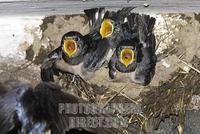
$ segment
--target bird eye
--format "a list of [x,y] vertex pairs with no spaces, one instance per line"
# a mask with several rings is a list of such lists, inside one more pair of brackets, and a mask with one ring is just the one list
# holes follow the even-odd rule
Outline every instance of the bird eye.
[[123,48],[121,47],[117,48],[120,50],[118,51],[122,51]]
[[80,39],[78,37],[74,37],[74,39],[77,43]]

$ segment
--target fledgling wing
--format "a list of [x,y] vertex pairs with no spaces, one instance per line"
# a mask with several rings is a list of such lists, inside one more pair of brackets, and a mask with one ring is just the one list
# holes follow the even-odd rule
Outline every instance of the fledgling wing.
[[92,72],[98,70],[104,63],[106,61],[107,55],[110,49],[109,42],[107,39],[102,39],[102,40],[98,42],[96,50],[95,50],[88,54],[84,62],[84,68],[90,72]]
[[125,23],[125,18],[127,18],[131,12],[135,7],[126,7],[122,8],[123,9],[116,11],[118,12],[114,11],[106,11],[106,12],[104,16],[105,19],[111,19],[116,22],[121,24]]
[[[6,96],[10,96],[8,97],[10,98],[6,97],[7,98],[0,96],[0,108],[1,106],[0,113],[0,129],[2,134],[5,134],[12,130],[14,128],[13,117],[14,119],[15,104],[16,104],[15,101],[15,97],[16,96],[12,95],[11,96],[10,94]],[[10,93],[13,94],[15,93]]]
[[117,15],[120,22],[123,23],[125,22],[125,18],[126,18],[130,15],[131,11],[136,7],[126,7],[122,8],[122,9],[117,11]]
[[[26,114],[24,114],[29,116],[29,118],[23,116],[21,117],[22,114],[18,114],[19,118],[24,124],[25,128],[22,129],[27,130],[32,130],[26,132],[44,132],[44,127],[34,127],[39,124],[41,124],[39,126],[47,125],[45,126],[50,129],[51,129],[52,134],[63,134],[65,130],[70,130],[69,125],[69,117],[86,117],[89,115],[79,114],[67,114],[63,113],[63,109],[61,109],[66,107],[63,104],[69,103],[74,104],[81,102],[81,103],[85,103],[86,102],[69,94],[62,92],[60,87],[51,83],[40,83],[40,84],[36,86],[34,90],[30,89],[23,93],[19,98],[18,102],[20,107],[18,107],[18,111],[24,111],[25,108]],[[120,134],[118,129],[110,128],[82,128],[83,130],[96,134]],[[79,131],[79,129],[75,128],[78,132],[84,133],[83,131]],[[32,125],[28,127],[27,127],[30,121]],[[72,130],[72,132],[68,131],[72,134],[74,134]],[[62,105],[64,107],[58,107]],[[41,128],[41,131],[37,130]],[[39,134],[43,134],[41,133],[36,133]],[[22,120],[27,120],[25,121]]]
[[61,47],[58,47],[58,48],[52,51],[43,62],[41,66],[41,77],[42,81],[46,81],[46,82],[50,81],[54,81],[54,80],[53,76],[56,75],[60,74],[59,73],[57,69],[56,68],[55,62],[59,59],[61,58]]
[[101,24],[101,22],[104,16],[105,12],[105,8],[91,8],[93,9],[88,9],[84,10],[84,12],[88,18],[89,20],[89,26],[91,30],[89,31],[92,31],[97,30],[97,32]]
[[135,30],[132,31],[137,31],[139,35],[138,36],[139,39],[141,44],[139,51],[139,56],[140,62],[137,63],[137,67],[135,71],[135,72],[132,73],[132,80],[136,83],[138,83],[144,85],[148,85],[151,81],[153,77],[155,72],[155,68],[157,60],[155,52],[155,48],[156,44],[155,36],[153,32],[153,30],[155,23],[155,18],[151,17],[148,15],[141,15],[132,13],[128,18],[128,21],[131,28]]
[[[0,133],[3,134],[16,134],[18,133],[23,134],[21,133],[28,134],[45,134],[46,131],[50,124],[51,118],[56,118],[58,115],[58,113],[55,113],[57,107],[54,106],[58,103],[52,101],[52,99],[52,94],[49,94],[49,88],[47,87],[38,85],[35,90],[28,84],[24,84],[18,81],[14,81],[2,83],[4,84],[6,88],[4,93],[0,95],[0,107],[1,105],[0,114]],[[53,129],[51,134],[64,134],[57,130],[57,129]],[[52,86],[50,87],[56,90],[56,88]],[[54,115],[54,117],[50,116],[48,115]],[[40,89],[42,90],[40,91],[36,91]],[[14,85],[13,86],[13,82],[16,84]],[[49,114],[48,112],[53,112]],[[51,100],[50,102],[47,100]],[[63,126],[59,126],[57,127],[61,127]],[[53,104],[55,105],[50,105]]]
[[151,46],[149,47],[145,47],[147,48],[142,47],[141,50],[142,55],[141,62],[138,63],[135,72],[134,72],[132,77],[134,82],[144,85],[144,86],[149,84],[151,81],[155,73],[155,68],[157,60],[157,58],[155,52],[155,45],[156,43],[154,34],[150,34],[152,35],[148,36],[147,41],[147,46]]
[[[18,127],[17,121],[15,120],[16,116],[15,111],[16,104],[17,94],[18,89],[22,87],[24,88],[28,88],[29,86],[28,84],[24,84],[18,81],[11,80],[3,83],[1,84],[5,87],[4,91],[5,91],[4,93],[0,93],[0,133],[2,134],[6,134],[11,131],[17,133],[17,131],[14,131],[15,127]],[[1,88],[0,90],[2,90]]]
[[89,25],[90,31],[87,35],[84,36],[84,39],[86,43],[89,47],[89,48],[91,51],[95,51],[97,49],[98,45],[98,43],[102,38],[99,32],[99,29],[105,13],[105,8],[91,8],[93,9],[88,9],[84,10],[84,12],[86,15],[89,21]]
[[116,75],[116,67],[115,69],[116,62],[118,59],[117,54],[116,56],[116,51],[115,51],[110,60],[108,64],[108,68],[109,70],[108,75],[109,73],[109,78],[114,79],[115,79]]
[[137,16],[140,14],[136,13],[131,13],[131,14],[127,16],[127,23],[126,30],[130,29],[129,30],[129,31],[131,34],[135,34],[138,33],[138,27],[137,20]]
[[[146,44],[147,42],[148,35],[149,36],[152,34],[156,19],[152,17],[151,17],[148,15],[137,15],[136,17],[138,28],[139,37],[140,41],[143,45],[145,47],[150,47],[145,45],[152,45],[150,44]],[[150,46],[153,47],[155,46]]]
[[[42,84],[42,83],[38,85],[37,85],[34,90],[32,89],[27,90],[23,92],[22,93],[22,94],[18,96],[17,105],[18,103],[17,111],[19,120],[22,124],[22,130],[23,130],[28,134],[36,133],[39,134],[43,134],[50,129],[52,134],[63,134],[65,125],[62,121],[62,118],[60,117],[59,110],[58,105],[59,107],[59,99],[63,99],[60,89],[60,88],[55,85],[46,83]],[[70,98],[72,96],[68,96],[69,98],[64,98],[68,100],[73,99],[74,98]],[[20,113],[25,113],[23,114]]]
[[139,35],[140,43],[144,44],[143,45],[143,47],[148,48],[149,48],[152,54],[151,58],[152,57],[155,57],[155,51],[156,41],[155,36],[153,32],[154,27],[156,20],[154,17],[150,17],[149,15],[139,15],[135,18],[139,19],[137,20],[138,26]]

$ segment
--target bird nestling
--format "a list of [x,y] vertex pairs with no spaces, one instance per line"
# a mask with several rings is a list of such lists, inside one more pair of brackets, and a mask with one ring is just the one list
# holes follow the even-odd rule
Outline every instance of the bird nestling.
[[[73,134],[77,133],[82,134],[113,134],[113,133],[117,134],[121,134],[121,131],[115,128],[94,127],[88,128],[90,127],[71,128],[69,120],[71,116],[76,117],[80,117],[95,116],[93,115],[89,115],[81,113],[74,114],[70,113],[63,113],[60,109],[60,103],[76,104],[77,103],[88,103],[72,95],[62,92],[60,87],[54,84],[50,83],[41,83],[37,85],[34,89],[31,85],[22,83],[18,81],[11,81],[1,84],[5,87],[0,90],[5,92],[1,92],[0,97],[0,107],[1,105],[0,114],[0,126],[1,134],[60,134],[64,134],[65,132],[68,134]],[[104,115],[104,117],[109,117],[109,115]],[[103,116],[101,115],[94,115],[97,116]]]
[[72,31],[63,35],[63,36],[61,40],[61,45],[50,53],[47,57],[43,62],[41,68],[41,79],[44,81],[54,81],[53,75],[59,75],[59,73],[65,73],[63,72],[79,75],[84,78],[86,78],[93,74],[89,73],[91,72],[87,72],[86,68],[84,67],[84,63],[87,58],[92,50],[90,48],[89,50],[89,45],[85,42],[84,37],[80,33],[73,31]]
[[115,79],[116,77],[116,71],[118,71],[122,73],[129,73],[134,72],[137,66],[137,61],[138,63],[140,59],[139,58],[138,51],[139,53],[138,43],[139,43],[137,38],[134,39],[130,40],[124,40],[118,44],[118,45],[115,52],[111,58],[108,65],[109,71],[109,76],[111,79]]
[[[133,38],[127,40],[122,40],[118,45],[116,50],[114,54],[109,62],[109,78],[114,79],[116,74],[116,70],[123,73],[129,73],[132,81],[138,84],[144,85],[148,85],[154,75],[156,62],[155,47],[156,43],[155,39],[155,35],[153,33],[153,28],[155,24],[155,18],[151,17],[148,15],[141,15],[133,13],[130,13],[132,14],[128,16],[127,29],[129,28],[129,31],[127,30]],[[135,33],[135,36],[134,34],[130,33]]]

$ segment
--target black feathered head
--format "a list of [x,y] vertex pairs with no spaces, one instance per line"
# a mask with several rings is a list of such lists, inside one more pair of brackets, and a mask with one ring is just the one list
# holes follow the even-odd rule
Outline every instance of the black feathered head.
[[72,32],[69,32],[63,35],[61,42],[62,52],[63,50],[64,55],[68,57],[69,58],[71,58],[83,55],[86,53],[87,49],[87,45],[86,45],[82,35],[78,32],[74,31],[70,31]]

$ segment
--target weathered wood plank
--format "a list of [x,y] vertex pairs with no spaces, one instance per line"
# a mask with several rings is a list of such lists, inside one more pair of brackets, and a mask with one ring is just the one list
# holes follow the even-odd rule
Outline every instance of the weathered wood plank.
[[[50,0],[0,0],[0,15],[30,14],[34,15],[45,15],[62,14],[66,14],[79,13],[83,11],[84,10],[82,9],[102,6],[115,9],[121,7],[130,6],[134,6],[138,7],[133,10],[136,12],[151,12],[155,13],[172,12],[200,12],[200,1],[198,0],[161,0],[163,1],[157,0],[132,0],[128,2],[126,1],[128,0],[87,0],[84,2],[81,0],[54,0],[56,1]],[[145,8],[144,4],[148,4],[150,6],[146,7]]]

